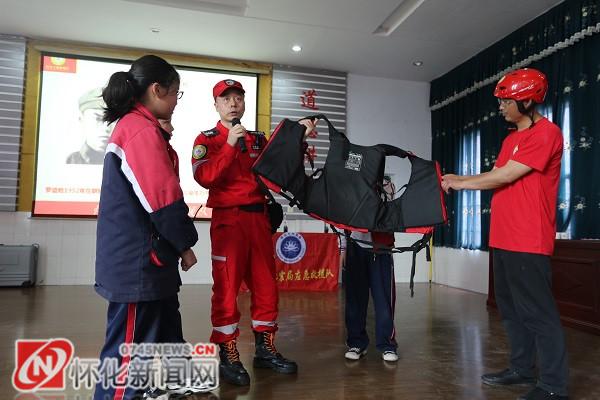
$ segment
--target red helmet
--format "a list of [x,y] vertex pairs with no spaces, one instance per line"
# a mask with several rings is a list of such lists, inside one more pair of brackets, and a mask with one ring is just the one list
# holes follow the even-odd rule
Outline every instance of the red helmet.
[[545,97],[548,87],[548,82],[545,75],[536,69],[528,68],[523,68],[508,73],[498,82],[494,91],[494,96],[499,98],[512,99],[517,101],[532,100],[536,103],[542,103]]

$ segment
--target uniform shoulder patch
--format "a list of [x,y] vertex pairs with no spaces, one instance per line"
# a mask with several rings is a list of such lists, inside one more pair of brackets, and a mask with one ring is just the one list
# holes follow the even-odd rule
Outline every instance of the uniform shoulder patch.
[[214,127],[213,129],[205,131],[202,132],[202,134],[208,137],[210,137],[214,136],[218,134],[218,132]]
[[204,145],[196,145],[195,147],[194,145],[192,156],[195,160],[199,160],[205,157],[207,153],[207,147]]

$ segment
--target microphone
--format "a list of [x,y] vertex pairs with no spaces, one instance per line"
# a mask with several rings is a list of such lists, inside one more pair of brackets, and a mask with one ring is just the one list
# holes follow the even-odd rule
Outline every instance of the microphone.
[[[245,138],[243,136],[239,138],[238,139],[238,145],[242,153],[248,152],[247,151],[247,147],[245,142]],[[232,127],[237,125],[241,123],[240,119],[238,118],[233,118],[231,122],[232,123]]]

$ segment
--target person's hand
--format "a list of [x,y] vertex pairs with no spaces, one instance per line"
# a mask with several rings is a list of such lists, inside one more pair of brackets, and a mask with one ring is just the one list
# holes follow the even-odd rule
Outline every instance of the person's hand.
[[304,136],[304,141],[310,134],[310,133],[314,131],[318,122],[318,119],[311,120],[309,119],[304,119],[299,121],[300,124],[305,126],[306,130]]
[[238,125],[233,126],[229,131],[227,139],[227,142],[230,146],[235,147],[238,141],[238,139],[244,137],[246,133],[246,129],[240,124],[236,124]]
[[186,250],[181,254],[181,266],[183,270],[184,271],[188,271],[191,267],[197,263],[197,260],[195,255],[192,249],[191,248]]
[[463,189],[462,188],[461,184],[462,178],[463,177],[453,174],[447,174],[442,176],[442,189],[447,193],[449,193],[450,189],[459,190]]

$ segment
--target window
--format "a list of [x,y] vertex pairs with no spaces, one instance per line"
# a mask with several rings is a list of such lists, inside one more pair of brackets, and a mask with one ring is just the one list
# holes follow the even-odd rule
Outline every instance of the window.
[[[564,146],[558,195],[557,224],[557,231],[560,238],[568,239],[572,237],[573,221],[571,220],[572,200],[572,192],[571,188],[572,184],[571,168],[572,164],[572,156],[571,152],[572,146],[570,138],[571,136],[570,105],[568,101],[564,107],[562,119],[563,143]],[[548,118],[551,119],[551,112]]]
[[[460,216],[457,228],[459,235],[459,246],[463,248],[473,249],[477,249],[481,248],[481,192],[472,190],[458,191],[460,208]],[[460,162],[459,169],[461,175],[475,175],[480,173],[480,157],[481,153],[480,140],[480,130],[474,129],[463,136],[460,152]]]

